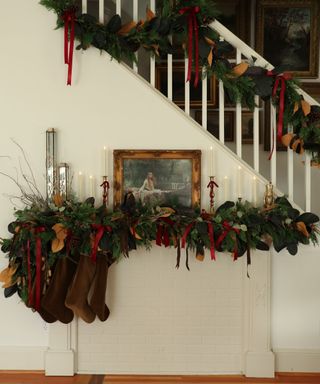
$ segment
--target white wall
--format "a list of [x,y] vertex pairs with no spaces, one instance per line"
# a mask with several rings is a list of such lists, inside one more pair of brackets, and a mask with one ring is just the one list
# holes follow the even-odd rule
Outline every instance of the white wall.
[[[91,173],[98,179],[101,174],[101,148],[105,143],[109,148],[156,149],[201,149],[203,153],[202,184],[203,206],[208,207],[206,184],[207,180],[207,151],[212,143],[207,135],[185,118],[177,108],[168,107],[166,100],[157,95],[122,66],[95,50],[75,53],[73,85],[69,87],[65,86],[66,69],[63,63],[63,42],[62,31],[54,31],[55,16],[44,9],[37,1],[13,0],[9,2],[1,1],[0,30],[2,55],[0,62],[0,126],[1,132],[0,155],[10,154],[13,159],[17,159],[17,148],[10,140],[11,136],[20,142],[28,155],[40,185],[44,188],[45,140],[45,130],[50,127],[59,129],[59,160],[69,162],[75,172],[81,171],[88,177]],[[273,302],[273,343],[278,348],[320,348],[319,331],[320,309],[320,295],[315,294],[316,277],[314,272],[319,269],[320,263],[315,256],[311,258],[307,251],[294,258],[282,254],[274,258]],[[0,345],[47,346],[47,333],[42,321],[15,298],[5,299],[1,296]],[[232,180],[230,198],[236,198],[235,184],[236,162],[216,144],[215,148],[216,170],[218,180],[227,174]],[[18,193],[7,179],[2,177],[0,188],[0,234],[7,237],[6,226],[12,218],[12,206],[5,195]],[[314,321],[299,321],[299,328],[282,309],[288,304],[288,296],[284,295],[284,290],[289,288],[291,284],[300,294],[289,295],[292,306],[296,311],[303,302],[307,312],[313,314]],[[247,186],[245,197],[251,199],[251,175],[246,173],[243,184]],[[0,169],[15,174],[8,160],[0,158]],[[284,320],[291,324],[286,333],[282,332]],[[303,291],[297,289],[296,280],[304,287]],[[216,197],[221,199],[224,194],[220,191]],[[1,267],[7,262],[1,258]],[[303,263],[303,273],[298,274]],[[110,175],[112,175],[110,153]],[[260,196],[264,189],[261,184]],[[300,336],[294,337],[298,331]]]

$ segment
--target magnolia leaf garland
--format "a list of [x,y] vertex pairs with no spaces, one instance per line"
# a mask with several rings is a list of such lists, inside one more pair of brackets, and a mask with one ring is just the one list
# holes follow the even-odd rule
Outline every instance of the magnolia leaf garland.
[[111,258],[114,262],[124,256],[128,257],[131,250],[141,247],[148,249],[155,243],[160,246],[173,247],[177,250],[177,268],[184,250],[186,254],[186,266],[189,270],[188,259],[189,250],[193,250],[197,260],[202,261],[205,256],[205,248],[209,251],[212,260],[216,259],[216,251],[232,253],[234,260],[246,254],[248,265],[250,261],[250,249],[257,249],[267,251],[272,243],[277,252],[285,248],[292,254],[297,253],[299,243],[306,244],[317,244],[319,229],[316,224],[320,218],[312,213],[300,214],[285,197],[277,198],[273,207],[266,209],[257,209],[247,202],[226,202],[219,207],[213,215],[204,211],[180,212],[171,207],[150,207],[137,204],[129,195],[118,211],[108,212],[103,208],[94,208],[92,197],[83,203],[68,201],[62,203],[63,210],[50,206],[45,210],[32,206],[15,212],[16,220],[9,224],[8,228],[13,237],[1,240],[1,250],[8,255],[9,264],[0,274],[0,280],[3,284],[5,298],[17,293],[28,307],[36,308],[36,304],[30,305],[36,291],[44,293],[50,286],[51,274],[60,259],[78,260],[80,254],[92,259],[95,264],[96,256]]
[[[153,55],[159,56],[174,52],[174,48],[171,43],[171,36],[174,42],[179,42],[189,57],[190,64],[195,58],[195,65],[204,68],[204,76],[214,76],[223,82],[227,96],[232,103],[240,102],[252,110],[255,106],[254,96],[259,95],[264,100],[272,99],[278,114],[278,139],[288,132],[288,126],[292,126],[294,134],[300,138],[302,147],[309,151],[312,156],[312,164],[320,164],[320,106],[308,104],[297,91],[298,82],[290,75],[283,73],[283,69],[268,71],[264,68],[254,65],[255,57],[251,62],[235,65],[230,63],[226,57],[232,48],[229,44],[219,39],[219,35],[208,26],[219,13],[213,0],[176,0],[173,6],[169,0],[164,0],[163,5],[155,14],[147,8],[146,15],[146,20],[132,21],[123,25],[120,15],[113,15],[106,24],[101,24],[94,16],[81,13],[81,5],[79,1],[73,0],[41,0],[40,3],[57,14],[57,28],[65,27],[65,41],[74,36],[79,42],[76,48],[85,50],[91,46],[107,52],[118,61],[135,62],[138,49],[143,48]],[[70,46],[65,46],[65,61],[69,67],[67,84],[71,84],[72,64],[72,55]],[[195,84],[197,81],[197,74],[195,74]],[[196,29],[196,33],[191,32]]]

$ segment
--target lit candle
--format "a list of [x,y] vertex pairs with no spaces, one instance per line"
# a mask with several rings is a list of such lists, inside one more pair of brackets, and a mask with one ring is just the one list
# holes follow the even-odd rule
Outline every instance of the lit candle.
[[89,177],[89,183],[90,193],[90,197],[95,197],[95,180],[93,176],[91,174]]
[[253,204],[256,208],[257,204],[257,180],[256,176],[253,176],[252,191],[252,196]]
[[210,152],[209,159],[209,174],[210,172],[209,176],[214,176],[214,159],[213,148],[214,147],[210,146],[210,149],[209,154]]
[[82,201],[83,195],[83,175],[81,171],[78,174],[78,195],[79,201]]
[[102,176],[108,176],[108,151],[106,146],[104,146],[103,151],[103,157],[104,171],[104,175]]
[[225,176],[223,182],[224,196],[224,200],[227,201],[228,201],[229,197],[229,180],[227,176]]
[[241,198],[242,196],[242,170],[241,166],[238,166],[237,179],[237,192],[238,198]]

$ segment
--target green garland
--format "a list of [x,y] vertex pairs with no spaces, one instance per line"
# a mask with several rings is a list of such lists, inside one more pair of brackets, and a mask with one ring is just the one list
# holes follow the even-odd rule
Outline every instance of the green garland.
[[[213,259],[216,251],[232,253],[235,259],[246,254],[250,264],[250,250],[257,249],[267,251],[272,243],[277,253],[285,248],[293,255],[297,253],[299,243],[306,244],[317,244],[319,230],[316,224],[320,218],[312,213],[300,213],[283,197],[277,198],[273,207],[269,209],[257,209],[247,202],[224,202],[212,216],[204,211],[180,212],[168,207],[157,207],[153,208],[136,204],[133,195],[128,195],[119,210],[112,212],[107,212],[104,207],[94,208],[94,199],[90,198],[83,203],[69,201],[45,207],[33,206],[15,212],[16,220],[8,225],[8,230],[12,234],[11,238],[1,240],[1,250],[8,255],[9,265],[0,275],[0,280],[4,282],[4,296],[9,297],[17,293],[28,306],[29,291],[28,276],[32,276],[32,288],[34,284],[37,266],[37,250],[40,238],[42,260],[41,269],[43,274],[53,269],[58,260],[66,257],[74,259],[80,254],[93,257],[94,244],[100,234],[97,244],[98,254],[106,255],[114,261],[118,260],[123,256],[129,256],[130,251],[139,247],[150,249],[155,241],[160,245],[175,247],[177,251],[177,267],[179,266],[181,254],[184,247],[188,256],[188,250],[193,250],[200,261],[204,257],[205,249],[209,250]],[[46,277],[42,277],[42,281],[46,281]],[[186,264],[189,269],[187,259]]]
[[[103,26],[94,16],[87,14],[82,14],[76,0],[41,0],[40,3],[57,14],[57,28],[64,27],[64,15],[69,11],[75,12],[75,36],[79,43],[77,49],[85,50],[91,46],[107,52],[118,61],[136,62],[136,53],[141,47],[153,55],[174,54],[174,48],[171,43],[170,36],[173,36],[173,41],[180,43],[185,47],[188,40],[188,13],[181,14],[180,10],[186,7],[199,7],[199,13],[195,14],[199,29],[199,63],[205,70],[205,75],[210,76],[214,75],[223,82],[227,95],[232,102],[240,102],[252,110],[255,106],[254,96],[259,95],[264,100],[271,99],[279,111],[280,86],[272,97],[275,81],[283,72],[283,68],[275,68],[271,75],[265,68],[254,66],[254,57],[248,67],[232,66],[225,55],[233,48],[225,42],[221,42],[218,34],[209,27],[210,23],[219,15],[213,0],[177,0],[173,6],[167,0],[163,0],[163,6],[157,11],[156,15],[149,15],[147,21],[123,25],[119,15],[115,15]],[[314,163],[320,164],[320,107],[316,105],[311,106],[310,111],[306,112],[302,106],[301,102],[303,98],[297,91],[297,79],[291,78],[285,80],[286,88],[284,100],[283,135],[288,131],[288,126],[292,126],[294,134],[302,140],[304,148],[310,152]]]

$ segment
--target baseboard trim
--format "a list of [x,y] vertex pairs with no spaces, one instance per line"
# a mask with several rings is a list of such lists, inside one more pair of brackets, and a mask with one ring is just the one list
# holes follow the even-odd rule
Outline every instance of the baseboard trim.
[[0,370],[15,370],[24,371],[22,370],[31,371],[41,371],[45,369],[44,362],[44,354],[48,347],[41,346],[37,347],[11,346],[0,346]]
[[282,349],[274,350],[275,356],[275,366],[277,372],[305,372],[316,373],[320,372],[320,350],[302,350]]

